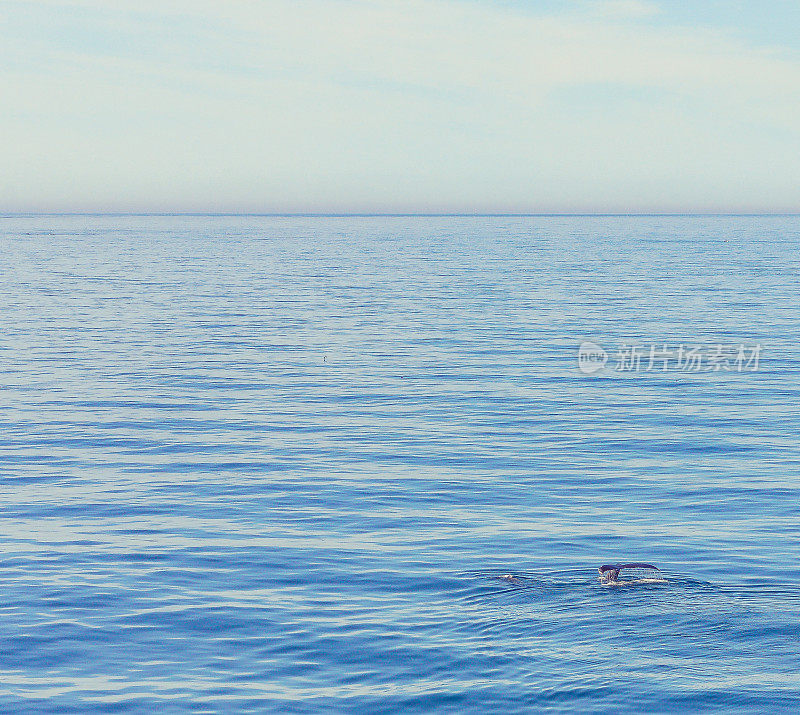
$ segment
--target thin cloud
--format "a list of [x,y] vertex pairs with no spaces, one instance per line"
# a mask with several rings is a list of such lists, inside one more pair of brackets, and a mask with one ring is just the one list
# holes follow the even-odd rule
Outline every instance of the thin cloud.
[[614,18],[626,18],[633,19],[653,17],[661,12],[660,6],[654,2],[649,2],[645,0],[593,0],[589,3],[590,9],[597,14],[602,16]]

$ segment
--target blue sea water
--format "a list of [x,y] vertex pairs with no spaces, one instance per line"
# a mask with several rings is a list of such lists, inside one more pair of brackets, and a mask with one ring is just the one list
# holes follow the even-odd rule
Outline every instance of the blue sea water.
[[[800,709],[800,301],[798,295],[800,217],[422,217],[24,216],[0,216],[0,372],[0,579],[0,708],[5,712],[592,712],[775,711]],[[757,370],[615,369],[613,362],[625,345],[761,345]],[[620,560],[647,560],[663,568],[669,583],[604,588],[596,567]],[[587,339],[608,350],[609,363],[593,375],[578,370],[578,347]]]

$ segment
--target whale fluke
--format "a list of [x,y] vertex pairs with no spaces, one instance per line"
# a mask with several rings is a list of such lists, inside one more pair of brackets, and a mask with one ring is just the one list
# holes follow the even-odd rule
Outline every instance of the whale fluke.
[[636,569],[636,573],[630,574],[634,578],[624,579],[628,581],[641,580],[653,580],[664,581],[660,569],[651,564],[640,562],[633,562],[621,564],[603,565],[598,569],[600,575],[600,579],[605,583],[621,583],[620,573],[626,570],[632,571]]

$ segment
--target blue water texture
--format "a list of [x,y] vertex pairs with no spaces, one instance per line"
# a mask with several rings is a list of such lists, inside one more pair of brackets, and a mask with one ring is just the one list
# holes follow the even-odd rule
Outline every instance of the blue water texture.
[[[294,713],[551,712],[771,712],[800,710],[800,305],[799,216],[395,217],[0,215],[0,408],[0,580],[0,709],[4,712],[290,712]],[[762,345],[758,370],[579,370],[577,354],[586,339],[613,353],[624,343]],[[597,582],[597,566],[622,560],[651,562],[663,570],[669,583],[609,588]]]

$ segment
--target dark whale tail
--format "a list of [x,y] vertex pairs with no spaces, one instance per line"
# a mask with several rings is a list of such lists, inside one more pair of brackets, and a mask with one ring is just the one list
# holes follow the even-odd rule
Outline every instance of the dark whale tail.
[[598,569],[601,579],[606,583],[618,583],[621,581],[620,576],[620,572],[627,571],[626,576],[630,574],[633,578],[628,580],[636,580],[644,578],[663,580],[660,569],[651,564],[639,562],[608,565],[603,565]]

